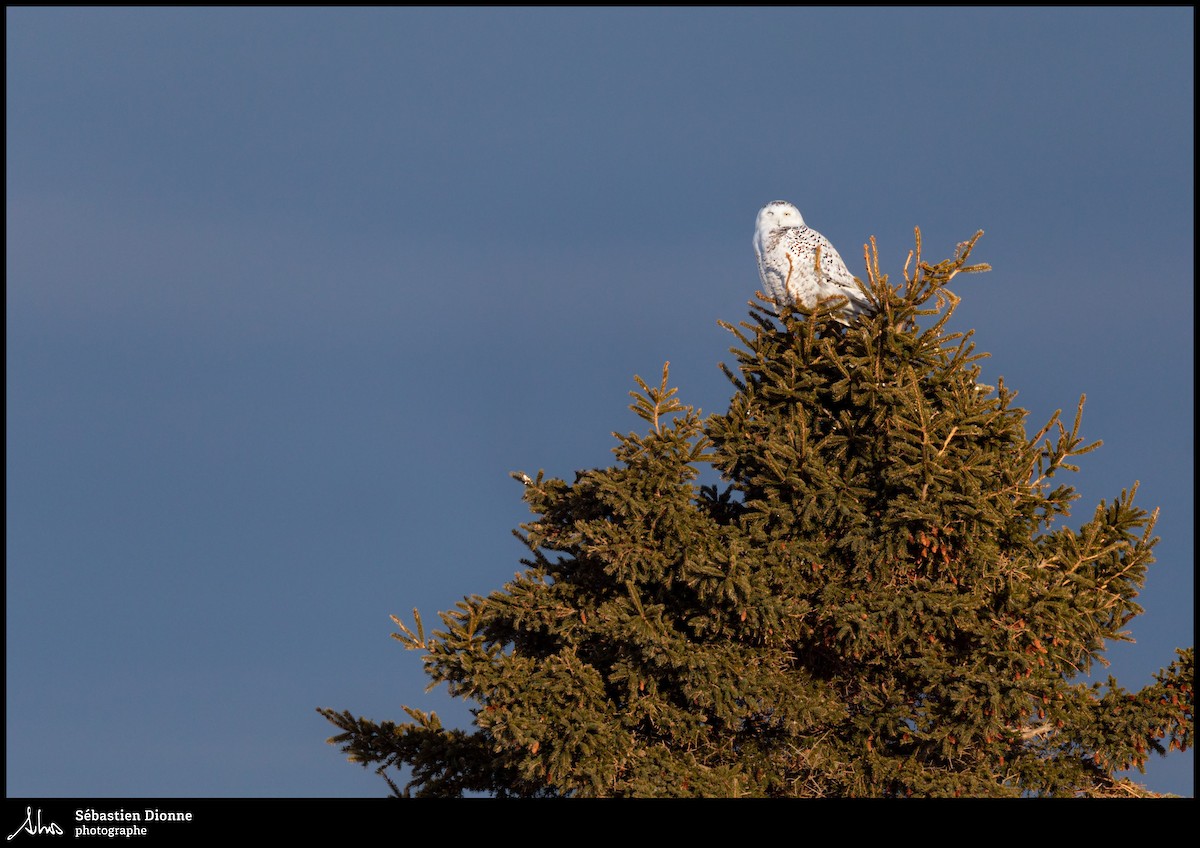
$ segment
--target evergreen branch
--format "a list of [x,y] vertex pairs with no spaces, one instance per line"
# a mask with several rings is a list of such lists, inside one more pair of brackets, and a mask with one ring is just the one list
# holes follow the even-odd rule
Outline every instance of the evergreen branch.
[[422,622],[418,609],[414,607],[413,614],[418,633],[414,634],[396,615],[390,615],[391,619],[403,634],[392,634],[392,637],[400,641],[409,649],[429,649],[426,641]]
[[677,389],[668,387],[668,378],[669,362],[664,363],[660,387],[650,388],[640,376],[635,375],[634,379],[642,390],[642,394],[631,390],[629,395],[636,400],[630,407],[638,416],[651,423],[657,436],[662,434],[661,417],[674,412],[682,411],[686,409],[676,398]]

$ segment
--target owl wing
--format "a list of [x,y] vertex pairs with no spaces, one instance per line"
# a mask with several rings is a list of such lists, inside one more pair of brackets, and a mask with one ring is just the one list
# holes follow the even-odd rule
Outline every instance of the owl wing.
[[833,297],[845,297],[850,299],[845,310],[855,315],[872,311],[871,304],[859,288],[853,276],[840,255],[829,240],[819,233],[809,230],[812,236],[812,257],[809,262],[816,264],[816,254],[819,250],[820,279],[818,299]]
[[[824,257],[823,238],[809,228],[792,227],[780,230],[780,246],[776,253],[781,276],[791,301],[809,308],[813,307],[823,295],[821,281],[827,275],[823,270],[818,272],[818,247],[822,248],[820,262],[823,269],[827,261]],[[826,240],[825,244],[832,252],[832,247]]]

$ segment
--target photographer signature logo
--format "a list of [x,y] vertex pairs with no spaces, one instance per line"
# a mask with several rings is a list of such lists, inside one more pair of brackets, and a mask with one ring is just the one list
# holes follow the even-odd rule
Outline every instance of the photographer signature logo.
[[11,834],[6,839],[10,841],[19,834],[23,832],[33,835],[47,834],[61,836],[64,830],[56,824],[52,822],[47,825],[42,824],[40,807],[37,813],[35,825],[32,808],[28,807],[25,821]]

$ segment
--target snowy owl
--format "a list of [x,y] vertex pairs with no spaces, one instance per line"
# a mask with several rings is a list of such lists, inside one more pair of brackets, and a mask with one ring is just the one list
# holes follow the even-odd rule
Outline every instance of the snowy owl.
[[872,311],[872,307],[855,282],[853,276],[832,244],[823,236],[806,225],[797,207],[787,201],[772,201],[758,212],[753,242],[765,293],[780,304],[791,302],[811,309],[821,300],[837,296],[850,299],[842,312],[852,318]]

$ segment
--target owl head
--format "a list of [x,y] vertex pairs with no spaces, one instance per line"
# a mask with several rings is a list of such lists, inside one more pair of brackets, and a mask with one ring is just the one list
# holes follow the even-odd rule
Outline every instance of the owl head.
[[762,208],[758,213],[753,241],[754,248],[757,255],[761,257],[769,248],[771,233],[782,228],[806,226],[798,209],[791,203],[784,201],[773,201]]
[[759,211],[756,222],[756,232],[763,233],[776,229],[786,227],[803,227],[805,224],[800,212],[793,204],[781,200],[777,200],[767,204]]

